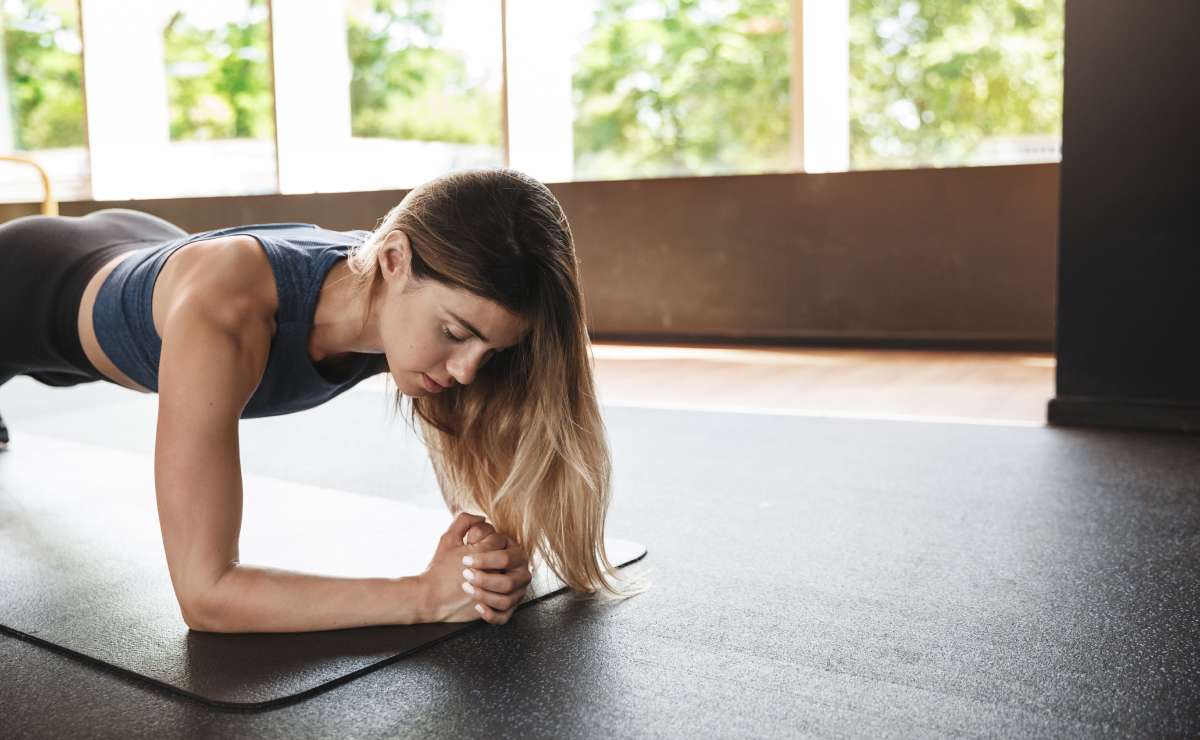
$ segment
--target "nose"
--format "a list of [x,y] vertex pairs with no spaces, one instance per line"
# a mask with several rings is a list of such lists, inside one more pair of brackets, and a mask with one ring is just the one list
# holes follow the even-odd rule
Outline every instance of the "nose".
[[467,385],[471,383],[476,375],[480,366],[481,355],[456,355],[447,362],[447,368],[451,376],[458,384]]

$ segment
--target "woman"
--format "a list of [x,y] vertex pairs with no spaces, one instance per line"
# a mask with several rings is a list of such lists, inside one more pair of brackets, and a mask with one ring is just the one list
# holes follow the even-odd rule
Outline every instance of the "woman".
[[[544,562],[575,591],[620,593],[603,542],[611,465],[592,380],[588,339],[571,232],[560,205],[544,184],[511,169],[454,172],[413,190],[371,231],[334,232],[309,224],[259,224],[189,235],[166,221],[135,211],[113,208],[82,217],[28,216],[0,226],[0,384],[19,373],[56,387],[103,380],[159,395],[155,453],[156,496],[169,570],[184,619],[192,629],[227,632],[290,632],[433,621],[506,623],[529,586],[531,559]],[[371,375],[387,371],[395,383],[397,408],[407,396],[448,506],[457,516],[438,544],[428,569],[418,576],[389,579],[333,578],[241,565],[237,547],[242,498],[237,435],[238,419],[295,412],[323,403]]]

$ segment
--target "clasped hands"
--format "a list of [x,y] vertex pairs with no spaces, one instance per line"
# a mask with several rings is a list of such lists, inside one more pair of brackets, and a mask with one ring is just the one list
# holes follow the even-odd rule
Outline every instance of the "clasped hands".
[[459,622],[481,618],[492,624],[506,624],[525,595],[531,579],[527,554],[517,543],[495,529],[484,517],[464,512],[458,514],[440,539],[433,560],[426,572],[432,592],[431,601],[436,621]]

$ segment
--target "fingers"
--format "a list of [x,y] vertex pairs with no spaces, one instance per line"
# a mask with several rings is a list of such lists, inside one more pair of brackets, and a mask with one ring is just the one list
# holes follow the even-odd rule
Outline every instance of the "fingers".
[[489,608],[485,605],[479,605],[479,612],[484,620],[489,623],[499,625],[506,624],[511,618],[516,608],[501,611]]
[[526,586],[522,585],[508,593],[497,593],[464,583],[463,590],[472,596],[475,602],[495,611],[506,611],[515,608],[524,597],[527,590]]
[[511,614],[521,602],[526,592],[522,589],[520,592],[507,596],[500,596],[484,592],[480,592],[481,595],[475,598],[475,603],[485,611],[481,611],[478,609],[475,610],[486,616],[486,611],[489,610],[496,613],[507,613]]
[[528,561],[523,551],[515,547],[473,553],[463,558],[464,566],[477,569],[498,570],[509,570],[526,565]]
[[464,579],[478,590],[483,590],[502,595],[509,594],[528,585],[531,580],[531,574],[527,568],[520,568],[502,573],[487,573],[466,568],[463,572]]
[[476,550],[482,552],[496,550],[504,550],[509,546],[510,540],[504,535],[500,533],[493,533],[478,541],[474,546]]
[[473,526],[485,521],[484,517],[465,512],[461,512],[455,517],[444,536],[449,537],[461,545],[468,530]]
[[[523,550],[515,546],[510,549],[480,553],[471,557],[479,563],[473,568],[463,569],[463,590],[473,598],[481,614],[489,623],[502,624],[506,622],[517,605],[522,601],[531,582],[531,575]],[[484,572],[483,567],[487,567],[501,572]]]
[[[468,531],[465,538],[466,545],[476,545],[486,538],[496,533],[494,526],[490,523],[485,521],[481,523],[473,525]],[[503,545],[497,548],[487,548],[490,549],[503,549]]]

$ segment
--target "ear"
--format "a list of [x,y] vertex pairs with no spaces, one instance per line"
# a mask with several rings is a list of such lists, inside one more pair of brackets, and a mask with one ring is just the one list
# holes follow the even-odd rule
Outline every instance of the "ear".
[[402,289],[411,276],[411,244],[406,233],[398,229],[394,229],[387,234],[380,245],[377,257],[381,274],[388,282],[399,281],[399,285]]

